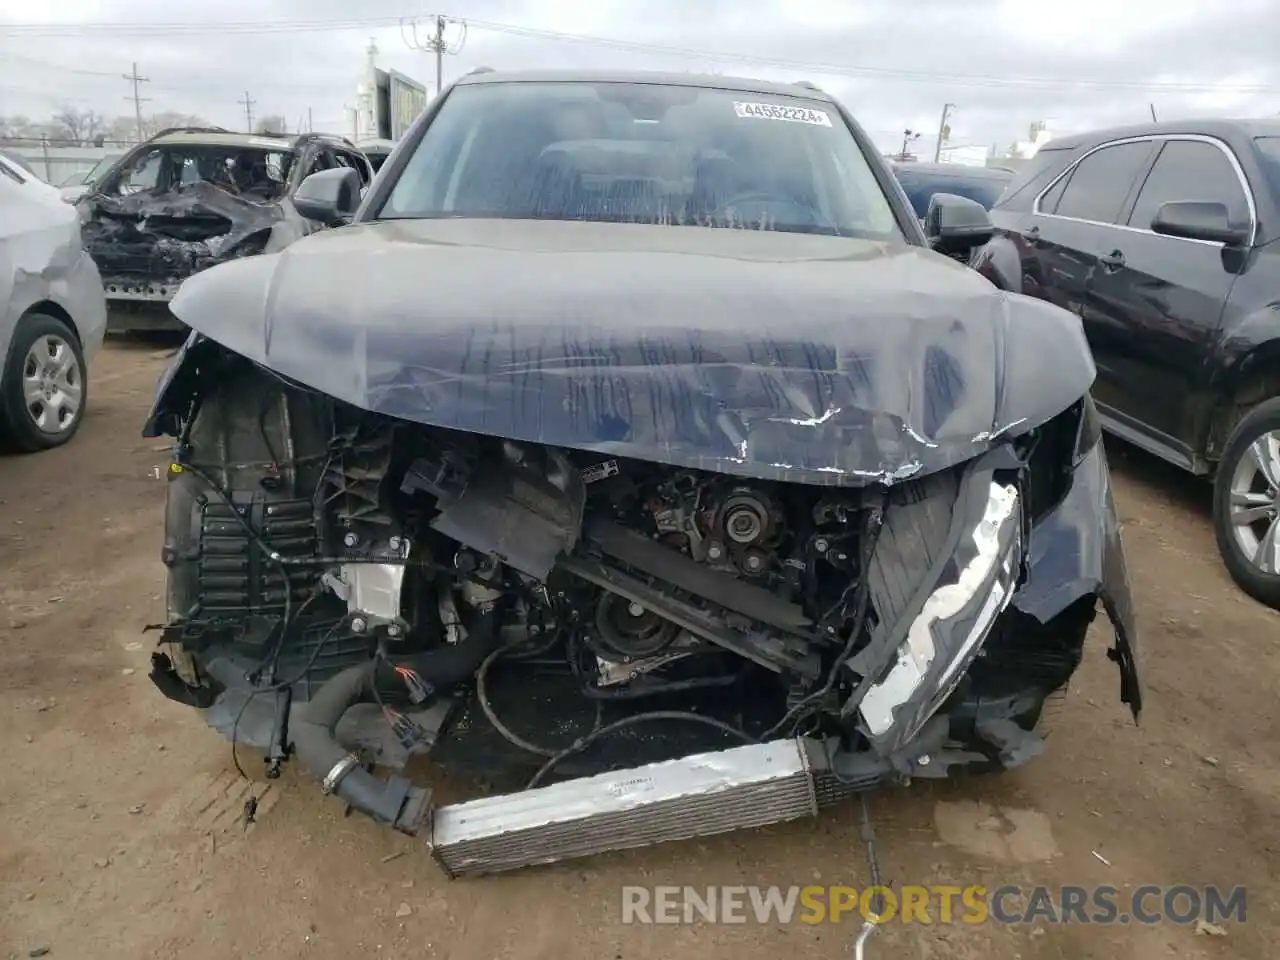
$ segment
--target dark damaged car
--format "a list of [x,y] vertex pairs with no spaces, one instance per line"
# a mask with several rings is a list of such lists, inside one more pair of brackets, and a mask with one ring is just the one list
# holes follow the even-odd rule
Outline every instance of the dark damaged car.
[[[683,75],[482,74],[459,81],[415,125],[356,210],[357,174],[325,170],[303,184],[302,212],[338,226],[270,254],[220,265],[187,281],[171,308],[194,332],[162,380],[145,432],[175,437],[164,546],[169,613],[153,657],[153,681],[170,698],[199,707],[222,734],[263,750],[269,777],[291,758],[349,806],[424,841],[450,874],[478,873],[813,815],[853,791],[923,777],[1014,767],[1041,751],[1040,714],[1077,668],[1097,612],[1110,617],[1121,700],[1140,711],[1130,588],[1090,386],[1095,370],[1077,318],[1063,309],[998,289],[944,254],[977,242],[965,198],[934,198],[928,238],[868,137],[833,99],[807,87]],[[446,770],[527,787],[442,807],[403,770],[415,754]]]
[[311,173],[332,168],[353,169],[365,187],[373,176],[366,157],[344,138],[320,134],[288,135],[235,133],[217,128],[176,128],[162,132],[124,155],[79,202],[86,248],[99,267],[111,312],[111,330],[148,329],[177,325],[166,306],[186,278],[217,263],[278,250],[321,226],[298,212],[291,200],[300,183]]

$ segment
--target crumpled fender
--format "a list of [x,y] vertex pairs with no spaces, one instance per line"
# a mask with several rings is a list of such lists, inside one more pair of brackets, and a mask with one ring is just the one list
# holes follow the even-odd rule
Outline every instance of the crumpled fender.
[[1130,707],[1136,720],[1143,704],[1137,657],[1138,639],[1126,562],[1104,448],[1099,442],[1076,467],[1068,493],[1060,504],[1034,526],[1031,537],[1027,579],[1012,601],[1016,609],[1047,623],[1075,601],[1095,594],[1101,601],[1115,631],[1115,643],[1108,656],[1120,666],[1122,701]]

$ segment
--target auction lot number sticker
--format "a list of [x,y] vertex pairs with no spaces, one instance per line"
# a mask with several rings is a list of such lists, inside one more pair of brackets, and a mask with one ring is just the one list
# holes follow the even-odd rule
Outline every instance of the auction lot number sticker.
[[748,118],[778,120],[830,127],[832,123],[828,114],[824,111],[806,107],[796,107],[754,102],[734,102],[733,107],[738,118]]

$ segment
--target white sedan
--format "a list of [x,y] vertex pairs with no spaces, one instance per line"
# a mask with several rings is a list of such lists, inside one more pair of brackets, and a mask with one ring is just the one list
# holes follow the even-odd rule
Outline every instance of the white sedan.
[[6,157],[0,155],[0,445],[28,453],[65,444],[79,428],[87,402],[88,362],[102,344],[106,326],[106,303],[98,270],[82,246],[78,210],[62,200],[58,189],[43,182]]

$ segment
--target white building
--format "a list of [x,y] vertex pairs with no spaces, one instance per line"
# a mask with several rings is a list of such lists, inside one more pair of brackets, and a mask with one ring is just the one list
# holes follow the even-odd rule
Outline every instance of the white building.
[[990,148],[986,146],[976,145],[944,147],[940,150],[939,159],[942,163],[981,167],[986,166]]
[[1010,155],[1018,159],[1029,159],[1034,156],[1041,146],[1054,138],[1054,134],[1049,130],[1043,121],[1037,121],[1030,126],[1029,133],[1029,139],[1024,141],[1015,141],[1012,147]]

